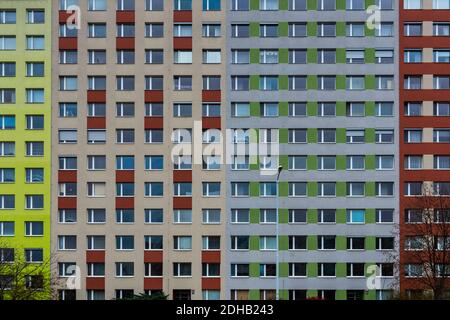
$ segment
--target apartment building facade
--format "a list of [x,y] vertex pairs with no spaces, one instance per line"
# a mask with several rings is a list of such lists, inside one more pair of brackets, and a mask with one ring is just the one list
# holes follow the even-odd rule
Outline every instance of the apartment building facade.
[[[448,66],[449,54],[447,37],[450,33],[449,3],[444,1],[400,1],[400,52],[402,59],[400,63],[400,78],[401,82],[400,99],[400,155],[402,163],[400,178],[400,238],[400,258],[401,263],[400,282],[402,292],[412,298],[420,296],[432,288],[418,278],[427,273],[429,277],[434,277],[444,270],[441,265],[447,262],[442,260],[443,256],[438,251],[444,240],[438,238],[446,233],[446,227],[441,227],[437,224],[448,220],[448,212],[439,205],[427,214],[428,206],[434,202],[426,199],[436,195],[440,197],[445,207],[445,197],[449,195],[450,167],[449,163],[448,146],[450,142],[448,117],[450,113],[450,106],[448,96],[450,70]],[[431,254],[421,258],[415,252],[430,244]],[[432,228],[432,232],[424,232],[428,227]],[[443,269],[430,272],[430,268]],[[428,240],[420,239],[427,236]]]
[[[52,240],[60,256],[59,276],[68,277],[76,264],[81,275],[81,289],[76,291],[61,288],[60,297],[82,299],[120,299],[143,293],[162,291],[174,299],[224,299],[223,255],[225,244],[225,172],[218,162],[209,157],[202,161],[203,142],[218,140],[223,127],[222,104],[225,98],[225,53],[223,49],[225,38],[225,12],[217,1],[134,1],[128,0],[110,1],[102,0],[64,1],[53,1],[53,36],[55,40],[53,55],[54,79],[53,127],[53,218]],[[79,7],[78,29],[70,29],[66,21],[71,20],[71,4]],[[194,157],[189,143],[194,140],[200,159]],[[177,156],[172,162],[172,149]]]
[[[228,167],[227,233],[231,241],[227,254],[227,299],[274,299],[278,269],[280,299],[382,299],[388,297],[393,286],[394,266],[386,253],[395,251],[394,227],[398,221],[398,202],[397,181],[398,175],[397,139],[398,101],[396,49],[397,9],[393,1],[294,1],[230,1],[228,9],[228,82],[227,128],[234,130],[243,128],[256,129],[259,144],[279,143],[279,161],[261,156],[252,164],[250,158],[236,158],[236,163]],[[380,29],[372,29],[365,23],[368,18],[366,10],[371,5],[377,5],[381,11]],[[378,267],[379,286],[367,287],[371,264]],[[276,170],[280,164],[283,168],[277,189],[276,175],[263,174],[267,170]],[[276,236],[277,194],[279,198],[279,242]],[[238,143],[250,138],[236,132],[234,136]],[[279,265],[275,265],[277,244],[279,248]]]
[[[50,243],[50,184],[51,96],[51,16],[50,1],[2,1],[0,12],[0,129],[0,258],[3,264],[17,261],[21,263],[44,263],[49,261],[51,252]],[[51,277],[49,269],[39,276],[26,276],[24,284],[31,287],[47,281]],[[10,281],[7,274],[1,281]],[[49,298],[43,293],[41,298]]]

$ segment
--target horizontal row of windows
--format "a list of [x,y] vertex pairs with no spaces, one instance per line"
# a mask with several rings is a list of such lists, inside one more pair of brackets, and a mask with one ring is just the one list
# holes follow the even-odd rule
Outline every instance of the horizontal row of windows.
[[416,181],[412,182],[404,182],[404,196],[422,196],[426,195],[441,196],[450,196],[450,182],[435,182],[431,184],[426,184],[420,181]]
[[[302,235],[291,235],[285,236],[287,241],[286,250],[336,250],[338,247],[346,250],[365,250],[369,248],[368,239],[364,237],[351,237],[331,235],[316,235],[312,236]],[[230,236],[230,250],[246,250],[277,251],[276,235],[270,236]],[[135,236],[131,235],[119,235],[115,237],[115,250],[135,250]],[[77,250],[77,241],[78,237],[75,235],[58,235],[58,250]],[[373,250],[394,250],[395,246],[395,241],[394,237],[387,236],[385,237],[374,237]],[[193,241],[192,236],[173,236],[173,250],[185,250],[190,251],[193,247]],[[145,250],[163,250],[163,236],[159,235],[144,236]],[[201,250],[220,250],[220,236],[202,236]],[[88,246],[88,250],[105,250],[105,236],[101,235],[87,236]],[[257,238],[256,246],[250,244],[250,238]],[[340,238],[344,239],[343,243],[337,242]]]
[[[287,210],[287,222],[290,224],[303,224],[310,223],[331,224],[336,224],[337,220],[341,222],[358,224],[368,223],[373,220],[369,213],[373,209],[318,209],[316,213],[313,209],[281,209],[282,213]],[[230,224],[247,224],[257,222],[261,224],[271,224],[276,223],[276,209],[272,208],[268,209],[231,209]],[[86,220],[87,224],[106,224],[108,215],[105,208],[97,208],[95,209],[87,209],[86,214]],[[149,224],[160,224],[164,223],[164,211],[162,208],[144,209],[144,223]],[[134,224],[136,215],[134,209],[115,209],[115,222],[119,224]],[[201,214],[202,224],[221,224],[221,209],[202,209]],[[58,212],[58,222],[65,224],[73,224],[78,222],[78,213],[76,209],[60,209]],[[394,209],[374,209],[375,219],[375,223],[394,223]],[[173,216],[175,221],[179,221],[182,214],[182,221],[193,221],[188,217],[192,216],[192,212],[175,212]],[[418,213],[417,214],[411,217],[416,217]]]
[[[28,77],[43,77],[44,75],[44,62],[26,62],[25,65],[25,76]],[[15,77],[16,75],[16,62],[0,62],[0,77]]]
[[[283,23],[248,23],[231,24],[231,38],[238,38],[259,37],[264,38],[291,37],[305,37],[309,36],[326,37],[334,37],[338,36],[353,37],[363,37],[372,35],[372,29],[369,33],[364,21],[359,22],[314,22],[314,24],[305,22],[285,22],[287,28],[283,27]],[[164,37],[164,22],[145,23],[145,38],[160,38]],[[88,23],[88,38],[107,38],[107,23],[95,22],[97,23]],[[393,22],[381,22],[377,28],[373,32],[376,37],[393,37],[394,33]],[[117,24],[115,37],[135,37],[135,24]],[[192,37],[192,24],[185,23],[183,24],[174,24],[173,29],[173,36],[178,37]],[[220,37],[221,32],[221,28],[220,24],[203,24],[202,29],[202,37]],[[79,30],[69,28],[69,25],[60,25],[59,33],[60,37],[77,37]],[[256,24],[256,31],[252,24]],[[341,28],[339,24],[343,24]]]
[[[423,34],[423,26],[422,22],[407,22],[403,24],[403,32],[404,36],[422,36]],[[433,36],[450,36],[450,22],[433,22],[432,33]]]
[[[246,49],[231,49],[231,64],[246,64],[258,62],[262,64],[277,64],[282,62],[292,64],[304,64],[308,63],[331,64],[341,63],[356,64],[365,64],[367,59],[373,60],[368,57],[369,53],[367,50],[358,48],[346,49],[317,49],[317,52],[310,49],[311,56],[308,56],[308,50],[299,48],[290,48],[286,50],[287,55],[283,57],[284,51],[277,49],[258,49],[259,52],[255,51],[258,55],[257,59],[250,53],[254,50]],[[222,55],[220,49],[202,49],[202,64],[218,64],[222,63]],[[394,61],[394,51],[391,49],[375,49],[374,54],[374,62],[380,64],[392,64]],[[164,64],[164,49],[145,49],[145,64]],[[192,50],[173,50],[173,63],[178,64],[193,64],[193,54]],[[136,64],[135,50],[116,50],[116,64]],[[107,64],[107,50],[95,49],[97,50],[88,50],[88,64]],[[74,64],[78,63],[78,51],[74,50],[61,50],[59,54],[59,60],[60,64]],[[444,60],[445,49],[439,52],[439,62],[449,62]],[[341,52],[345,52],[345,55],[341,56]]]
[[[25,195],[25,209],[30,210],[40,210],[44,209],[44,195],[36,194],[32,195]],[[14,195],[9,195],[1,194],[0,197],[0,210],[10,210],[15,209],[16,196]]]
[[[394,182],[375,182],[375,190],[368,190],[367,182],[331,182],[324,182],[287,182],[286,196],[293,197],[303,197],[315,195],[321,197],[334,197],[338,196],[357,197],[361,197],[373,195],[378,197],[387,196],[394,196]],[[258,197],[277,197],[277,185],[275,182],[265,182],[253,183],[257,189],[251,188],[251,182],[231,182],[230,192],[232,197],[247,197],[251,196]],[[162,197],[164,194],[164,182],[144,182],[144,195],[147,197]],[[106,182],[87,182],[87,197],[106,197]],[[221,182],[202,182],[202,193],[204,197],[219,197],[221,190]],[[193,192],[192,183],[187,182],[173,184],[173,196],[177,197],[191,197]],[[116,183],[116,196],[121,197],[133,197],[135,194],[135,183]],[[59,183],[59,196],[64,197],[73,197],[77,196],[77,183]],[[192,210],[185,210],[191,214]]]
[[[25,115],[26,129],[29,130],[43,130],[44,128],[44,116],[42,115]],[[16,116],[14,115],[6,115],[2,114],[4,115],[0,115],[0,130],[12,130],[16,129]]]
[[[27,35],[26,38],[25,46],[26,50],[45,50],[45,37],[40,35]],[[16,40],[16,36],[11,35],[0,35],[0,50],[16,50],[17,45]]]
[[[29,24],[41,24],[45,23],[45,10],[43,9],[36,9],[32,8],[34,9],[26,9],[26,23]],[[16,24],[17,22],[17,13],[15,9],[0,9],[0,25],[3,24]]]
[[[421,49],[404,49],[404,62],[407,63],[422,63],[423,61],[423,50]],[[449,63],[450,61],[450,49],[433,49],[433,61],[430,62],[439,63]]]
[[449,90],[450,88],[450,76],[446,75],[434,75],[433,78],[433,84],[432,88],[423,88],[422,85],[424,75],[408,75],[404,77],[404,83],[403,88],[409,90],[431,89],[438,90]]
[[[25,103],[32,104],[41,104],[45,103],[45,90],[40,88],[34,88],[30,89],[26,88],[25,91]],[[16,104],[16,89],[10,88],[0,88],[0,104]]]
[[[32,142],[25,142],[25,156],[32,157],[43,157],[44,155],[44,142],[34,141]],[[16,143],[14,142],[5,142],[1,141],[0,144],[0,157],[12,157],[16,156]]]
[[[371,168],[378,170],[394,170],[394,155],[305,155],[287,155],[282,157],[283,161],[287,160],[288,166],[284,169],[293,171],[300,170],[365,170]],[[89,171],[103,171],[107,170],[107,159],[106,155],[87,155],[86,169]],[[164,170],[164,155],[146,155],[144,158],[144,170],[155,171],[160,171]],[[135,170],[135,156],[131,155],[116,156],[115,164],[115,170]],[[232,156],[230,167],[233,170],[250,170],[250,156]],[[192,170],[192,156],[176,156],[173,160],[173,170]],[[59,157],[59,170],[77,170],[78,168],[76,157]],[[447,168],[449,164],[450,156],[436,156],[436,162],[438,168]],[[274,160],[272,158],[261,156],[258,163],[252,163],[252,166],[256,164],[259,169],[263,169],[268,165],[268,160]],[[203,169],[210,169],[221,164],[205,158]],[[414,167],[417,159],[413,159],[408,160],[409,166]],[[279,161],[278,157],[274,157],[276,165]],[[12,172],[8,172],[7,176],[13,176]]]
[[[280,10],[299,11],[312,10],[307,4],[307,0],[289,0],[285,7],[280,6],[280,0],[261,0],[251,3],[250,0],[232,0],[223,2],[229,2],[232,11],[247,11],[251,10],[272,11]],[[335,2],[337,0],[319,0],[314,10],[325,11],[329,11],[338,9],[343,10],[366,10],[366,5],[364,0],[347,0],[344,8]],[[164,0],[141,0],[145,5],[145,11],[164,11]],[[108,10],[107,0],[88,0],[88,11],[104,11]],[[135,0],[117,0],[115,7],[117,11],[134,11],[136,4]],[[202,11],[217,11],[221,10],[221,0],[202,0]],[[170,6],[175,10],[192,10],[192,0],[174,0]],[[393,10],[393,0],[377,0],[376,5],[382,10]],[[80,0],[60,0],[60,10],[66,10],[71,5],[78,5]]]
[[[25,236],[44,236],[44,223],[41,221],[26,221],[24,225],[25,225]],[[0,237],[16,236],[15,235],[15,222],[11,221],[0,221]]]
[[[25,168],[25,182],[28,183],[43,183],[44,181],[44,169],[42,168]],[[0,168],[0,183],[14,183],[15,181],[16,169],[14,168]]]
[[[382,90],[394,90],[394,75],[376,75],[372,76],[362,75],[264,75],[255,76],[245,75],[232,75],[230,85],[232,91],[244,91],[255,90],[270,91],[287,90],[291,91],[318,90],[365,90],[369,89]],[[174,91],[191,91],[193,87],[193,80],[192,76],[182,75],[175,75],[172,82]],[[135,91],[135,77],[131,75],[123,75],[121,76],[116,76],[116,91]],[[64,91],[74,91],[78,90],[78,76],[59,76],[59,90]],[[107,90],[107,80],[106,76],[88,76],[88,83],[87,90]],[[221,90],[221,76],[202,76],[202,90]],[[164,82],[163,76],[145,76],[145,90],[164,90]],[[408,82],[408,89],[420,89],[420,84],[421,76],[410,76],[405,79],[405,87]],[[440,85],[435,89],[445,89],[443,86],[448,83],[448,76],[435,76],[435,82]],[[14,89],[1,89],[0,93],[8,90],[14,93]],[[9,96],[9,100],[13,99]],[[415,84],[419,81],[418,85]]]
[[[424,169],[424,155],[406,155],[404,158],[404,169],[413,170],[417,170]],[[433,155],[433,163],[432,167],[427,169],[442,170],[450,170],[450,155]]]
[[[350,117],[357,117],[370,116],[373,112],[376,117],[394,116],[394,106],[393,102],[373,102],[374,107],[371,106],[372,102],[368,101],[340,102],[331,101],[323,102],[302,102],[231,102],[231,116],[236,118],[241,117],[259,116],[264,117],[276,117],[284,115],[291,117],[302,117],[313,116],[330,117],[344,115]],[[192,102],[184,102],[174,102],[171,109],[173,117],[192,117],[193,111],[193,106]],[[117,118],[134,117],[136,113],[136,107],[134,102],[117,102],[115,108],[115,114]],[[78,116],[78,102],[59,102],[59,117],[64,118],[72,118]],[[107,113],[107,107],[105,103],[87,103],[87,117],[106,117]],[[204,103],[201,105],[202,111],[202,117],[221,117],[222,106],[218,103]],[[145,116],[150,117],[164,117],[164,103],[145,103],[144,108]],[[449,103],[436,103],[436,116],[450,115]],[[407,111],[405,108],[405,115],[417,115],[417,105],[411,105]]]
[[[419,128],[415,129],[405,129],[404,132],[404,142],[407,143],[422,143],[424,142],[423,135],[423,130],[425,129]],[[429,142],[440,143],[450,143],[450,129],[443,128],[441,129],[433,129],[433,140]]]
[[[305,300],[309,299],[318,300],[336,300],[337,298],[349,300],[363,300],[368,299],[365,290],[340,290],[344,295],[341,294],[336,290],[331,289],[323,290],[290,289],[288,289],[286,299],[291,300]],[[255,289],[256,295],[251,296],[250,289],[238,289],[240,290],[231,289],[230,294],[231,300],[276,300],[276,289]],[[175,300],[191,300],[191,289],[188,290],[173,290],[171,297]],[[86,299],[91,300],[105,300],[105,290],[86,290]],[[394,295],[394,290],[389,289],[387,290],[375,290],[375,300],[391,300]],[[133,298],[135,294],[134,289],[115,289],[115,299]],[[220,290],[202,290],[202,300],[220,300]],[[76,300],[76,290],[58,290],[59,300]],[[411,299],[423,297],[423,292],[420,290],[407,290],[406,293]],[[144,290],[145,294],[149,295],[162,293],[158,290]]]

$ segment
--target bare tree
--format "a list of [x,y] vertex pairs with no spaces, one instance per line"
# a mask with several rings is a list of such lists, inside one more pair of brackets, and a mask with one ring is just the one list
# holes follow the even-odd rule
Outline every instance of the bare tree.
[[54,256],[52,255],[48,258],[44,258],[42,262],[36,263],[27,262],[22,248],[12,247],[6,243],[0,243],[0,300],[47,300],[56,298],[55,286],[54,282],[57,277],[53,277],[52,274],[55,270]]
[[[403,224],[401,235],[402,244],[400,247],[405,251],[399,255],[404,257],[400,261],[400,272],[405,272],[401,276],[405,282],[408,282],[408,289],[416,289],[421,291],[430,293],[430,298],[438,300],[444,299],[446,294],[450,289],[450,198],[444,190],[436,190],[436,187],[424,187],[422,195],[411,199],[410,205],[411,209],[408,214],[408,223]],[[410,277],[405,278],[406,274]]]

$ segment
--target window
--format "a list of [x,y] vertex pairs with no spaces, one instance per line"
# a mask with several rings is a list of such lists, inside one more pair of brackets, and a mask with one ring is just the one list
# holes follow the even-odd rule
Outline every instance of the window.
[[77,130],[58,130],[59,143],[62,144],[76,144],[77,142]]
[[75,183],[60,183],[59,186],[59,196],[62,197],[69,197],[76,196],[77,194],[77,184]]
[[173,81],[174,90],[177,91],[191,91],[192,89],[192,76],[174,76]]
[[117,53],[116,58],[117,56],[117,64],[134,64],[135,62],[135,52],[132,50],[118,50]]
[[318,185],[318,196],[325,197],[332,197],[336,196],[336,183],[334,182],[319,182]]
[[365,61],[364,50],[351,50],[347,49],[346,52],[346,63],[351,64],[361,64],[365,63]]
[[318,269],[318,276],[321,277],[335,277],[336,275],[336,267],[335,263],[318,263],[317,267]]
[[449,170],[450,168],[450,156],[438,155],[434,155],[434,169],[443,170]]
[[174,236],[174,250],[187,251],[192,250],[192,237],[190,236]]
[[262,37],[277,37],[278,35],[278,24],[260,24],[260,32],[259,36]]
[[163,273],[163,265],[162,263],[158,263],[152,262],[154,263],[145,263],[144,265],[145,273],[145,277],[162,277]]
[[145,170],[163,170],[164,162],[164,157],[161,155],[156,155],[154,156],[145,156]]
[[393,37],[393,23],[391,22],[380,22],[379,26],[380,27],[375,29],[375,36],[378,37]]
[[248,38],[249,36],[249,24],[232,24],[231,27],[231,33],[232,31],[231,37],[234,38]]
[[44,103],[44,89],[26,89],[26,103],[35,104],[39,104]]
[[[0,62],[0,77],[14,77],[16,74],[16,66],[15,62]],[[27,75],[28,77],[28,74]]]
[[163,209],[146,209],[144,210],[145,216],[145,223],[150,224],[156,224],[163,223]]
[[446,102],[435,102],[433,108],[433,115],[436,116],[450,116],[450,103]]
[[134,183],[116,183],[116,197],[133,197],[135,192]]
[[13,222],[8,222],[0,221],[0,237],[11,237],[15,235],[15,223]]
[[260,223],[263,224],[267,224],[276,223],[277,210],[275,209],[260,209],[259,220]]
[[365,83],[365,79],[364,76],[347,76],[346,79],[346,89],[349,90],[364,90]]
[[163,90],[163,77],[161,76],[146,76],[145,79],[145,90]]
[[105,250],[105,236],[89,236],[88,234],[87,238],[88,246],[88,250]]
[[306,90],[307,88],[307,77],[305,76],[289,76],[288,79],[288,89],[291,91],[297,91]]
[[30,210],[40,210],[44,208],[44,196],[42,195],[25,195],[25,209]]
[[318,250],[335,250],[336,248],[336,236],[332,235],[328,235],[324,236],[323,235],[319,235],[318,237],[317,235],[318,245]]
[[347,237],[347,250],[364,250],[365,248],[365,238],[363,237]]
[[106,142],[106,130],[94,130],[88,129],[87,134],[88,143],[91,144],[105,144]]
[[318,116],[326,117],[329,116],[335,116],[336,114],[336,103],[334,102],[319,102],[318,105]]
[[221,35],[221,25],[219,24],[203,24],[202,27],[202,36],[205,37],[212,37],[210,38],[220,37]]
[[88,63],[91,64],[106,64],[106,50],[88,50]]
[[362,0],[346,0],[346,10],[365,10],[365,2]]
[[318,156],[318,170],[336,170],[336,156]]
[[0,9],[0,24],[15,24],[16,22],[16,11],[14,10],[6,10],[2,9],[1,11]]
[[289,37],[306,37],[307,35],[307,24],[305,23],[289,23],[288,26],[288,33]]
[[162,197],[163,195],[163,183],[161,182],[146,182],[145,185],[145,196],[148,197]]
[[204,76],[202,77],[203,81],[203,90],[219,90],[221,89],[220,84],[220,76]]
[[361,117],[365,116],[365,106],[364,102],[348,102],[346,106],[346,115],[349,117]]
[[260,264],[259,267],[260,270],[259,275],[261,277],[275,277],[277,273],[276,270],[276,265],[274,264]]
[[87,266],[87,277],[104,277],[105,275],[105,264],[103,263],[88,263]]
[[450,76],[434,76],[433,79],[433,89],[442,89],[446,90],[450,89]]
[[59,157],[59,170],[77,170],[77,158],[75,157]]
[[150,130],[145,130],[145,143],[162,143],[163,141],[163,130],[155,129],[148,129]]
[[116,129],[116,143],[123,144],[130,144],[134,143],[135,138],[135,134],[134,129]]
[[202,209],[202,223],[207,224],[220,224],[220,217],[221,213],[220,209]]
[[3,157],[15,156],[15,142],[0,142],[0,156]]
[[115,263],[116,267],[116,277],[133,277],[134,275],[134,263],[132,262],[117,262]]
[[149,38],[162,38],[164,35],[164,28],[163,23],[146,23],[145,26],[145,36]]
[[306,223],[307,221],[307,211],[304,209],[289,209],[288,213],[289,215],[289,223]]
[[249,209],[231,209],[231,222],[234,223],[239,223],[246,224],[250,222],[250,216]]
[[433,35],[436,36],[450,36],[450,24],[448,23],[433,23]]
[[305,64],[307,61],[307,51],[304,49],[289,49],[288,56],[289,65],[290,64]]
[[277,184],[273,182],[260,182],[259,185],[259,193],[260,197],[273,197],[277,195]]
[[393,250],[394,248],[394,237],[376,237],[376,250]]
[[[40,168],[26,168],[25,171],[25,179],[27,183],[40,183],[44,182],[44,169]],[[1,177],[1,172],[0,175]]]
[[365,33],[365,28],[364,23],[356,23],[352,22],[354,23],[347,23],[346,26],[346,36],[349,37],[364,37]]
[[288,156],[288,169],[291,170],[306,170],[307,168],[307,157],[305,156]]
[[249,183],[247,182],[231,182],[231,195],[234,197],[245,197],[249,196]]
[[306,250],[307,248],[307,236],[301,236],[297,235],[295,236],[289,236],[288,240],[289,242],[289,250]]
[[144,238],[145,250],[162,250],[163,248],[163,237],[158,235],[154,235],[150,236],[145,236]]
[[375,52],[375,62],[379,64],[390,64],[394,62],[394,51],[392,50],[386,50],[376,49]]
[[176,277],[191,277],[192,275],[192,268],[191,263],[173,263],[173,276]]
[[59,223],[66,223],[64,224],[72,223],[72,224],[77,222],[77,210],[75,209],[61,209],[59,210],[58,211],[58,219]]
[[318,223],[332,223],[332,224],[336,223],[336,210],[332,209],[319,209],[317,213],[318,213]]
[[26,262],[31,263],[42,263],[43,261],[43,249],[31,248],[26,248],[25,251],[25,258]]
[[277,91],[278,89],[278,76],[260,76],[259,80],[260,80],[259,84],[259,88],[260,90],[271,91]]
[[116,238],[116,250],[134,250],[134,236],[128,235],[122,235],[114,237]]
[[27,36],[26,39],[26,45],[27,43],[26,49],[29,50],[43,50],[45,49],[45,45],[44,36]]
[[363,209],[349,209],[351,210],[347,210],[347,217],[346,221],[347,223],[356,224],[364,224],[365,222],[365,210]]
[[318,129],[318,143],[336,143],[336,129]]
[[385,197],[389,196],[389,197],[394,195],[394,183],[392,182],[377,182],[375,183],[376,191],[376,196],[381,197]]
[[382,117],[383,116],[393,116],[393,102],[376,102],[375,105],[375,115],[378,116]]
[[202,184],[203,192],[203,196],[206,197],[219,197],[220,195],[220,182],[203,182]]
[[449,143],[450,141],[450,129],[434,129],[433,132],[433,142],[442,143]]
[[106,90],[106,77],[104,76],[88,76],[88,90],[102,90],[102,91]]
[[249,76],[231,76],[231,87],[232,91],[249,91]]
[[174,55],[174,63],[179,64],[192,64],[192,51],[190,50],[175,50]]
[[447,0],[433,0],[433,9],[450,9],[450,2]]
[[0,50],[16,50],[16,37],[14,36],[0,36]]
[[259,0],[259,9],[262,10],[266,11],[269,10],[278,10],[278,0]]
[[317,10],[322,11],[332,11],[336,10],[336,5],[335,0],[319,0]]
[[106,38],[106,31],[107,33],[106,23],[88,23],[88,34],[89,38]]
[[163,11],[164,9],[164,0],[146,0],[145,2],[146,6],[145,7],[147,11]]
[[[422,36],[422,23],[405,23],[404,25],[404,29],[403,31],[405,36]],[[436,35],[437,31],[441,31],[441,29],[439,28],[437,28],[436,24],[433,24],[433,27],[434,35]]]
[[249,236],[231,236],[231,250],[249,250]]
[[376,171],[377,170],[393,170],[394,168],[394,156],[392,155],[377,155],[375,158]]
[[72,29],[70,28],[68,24],[60,24],[59,27],[59,36],[62,37],[67,37],[76,38],[78,34],[78,30],[76,28]]
[[78,56],[77,51],[73,50],[60,50],[59,55],[59,63],[62,64],[76,64],[78,61]]
[[404,9],[422,9],[422,0],[405,0],[404,3]]
[[26,156],[35,157],[40,157],[44,155],[44,143],[42,142],[26,142]]
[[318,76],[317,79],[317,86],[319,90],[336,90],[336,76]]
[[0,183],[14,183],[15,181],[15,170],[14,168],[8,169],[1,168],[0,171]]
[[288,10],[293,11],[305,11],[306,9],[306,0],[289,0],[288,5]]
[[234,49],[231,51],[232,63],[235,64],[249,64],[250,62],[250,51],[247,49]]
[[291,143],[306,143],[307,141],[307,130],[305,129],[289,129],[288,132],[288,142]]
[[106,183],[102,182],[88,182],[87,185],[87,196],[90,197],[105,197],[106,195]]
[[91,11],[106,11],[107,9],[107,0],[89,0],[88,5],[88,10]]
[[76,250],[77,248],[77,237],[74,235],[61,235],[59,236],[58,237],[58,250]]
[[231,264],[231,272],[230,276],[233,277],[250,277],[249,264]]
[[350,197],[363,197],[365,194],[365,183],[363,182],[347,182],[347,196]]
[[88,155],[87,158],[87,169],[91,171],[106,170],[106,156],[100,155]]
[[220,11],[221,9],[221,1],[219,0],[203,0],[203,11]]
[[393,143],[394,141],[394,131],[392,130],[376,130],[375,133],[375,143]]
[[14,115],[0,115],[0,130],[14,130],[16,127],[16,119]]
[[205,103],[203,104],[202,105],[202,116],[205,117],[220,117],[221,113],[221,108],[220,104],[215,104]]
[[365,267],[364,263],[347,263],[347,277],[365,277]]
[[406,155],[404,161],[404,168],[410,170],[415,170],[422,169],[423,167],[423,157],[421,156]]
[[392,209],[377,209],[376,212],[376,223],[393,223],[394,221],[394,210]]
[[320,37],[335,37],[336,35],[336,23],[332,22],[333,23],[327,22],[318,22],[317,25],[317,36]]
[[76,263],[74,262],[66,262],[62,263],[58,263],[58,273],[59,277],[67,277],[74,276],[75,274],[76,267]]
[[273,50],[263,49],[261,50],[260,51],[260,58],[259,62],[262,64],[277,64],[278,62],[278,50]]
[[106,222],[106,210],[104,209],[87,209],[87,222],[90,224],[102,224]]
[[161,49],[146,49],[145,54],[145,63],[150,64],[163,64],[164,60],[164,51]]
[[249,9],[249,0],[233,0],[231,1],[232,7],[231,11],[248,11]]
[[25,235],[28,236],[43,236],[44,234],[44,227],[43,222],[40,222],[36,221],[34,222],[25,222]]

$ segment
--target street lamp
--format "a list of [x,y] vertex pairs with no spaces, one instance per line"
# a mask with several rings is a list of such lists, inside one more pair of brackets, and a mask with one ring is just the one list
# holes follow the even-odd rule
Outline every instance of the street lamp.
[[279,289],[279,236],[279,181],[280,175],[284,167],[280,166],[279,165],[276,180],[276,188],[277,192],[276,199],[276,300],[280,300]]

